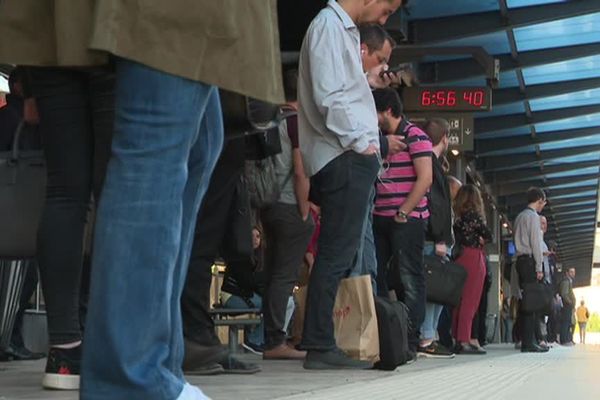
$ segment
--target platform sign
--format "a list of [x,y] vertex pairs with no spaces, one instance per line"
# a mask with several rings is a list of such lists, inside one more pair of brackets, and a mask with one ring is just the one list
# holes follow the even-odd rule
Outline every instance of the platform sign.
[[424,125],[426,121],[432,118],[442,118],[448,121],[450,126],[449,139],[450,149],[456,149],[465,152],[474,150],[474,120],[472,114],[455,114],[429,113],[425,114],[421,113],[409,113],[408,117],[410,121],[420,126]]

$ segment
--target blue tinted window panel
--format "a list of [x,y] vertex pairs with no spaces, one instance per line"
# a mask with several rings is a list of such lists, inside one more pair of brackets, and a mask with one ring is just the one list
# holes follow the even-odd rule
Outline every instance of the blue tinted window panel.
[[531,133],[530,126],[520,126],[520,127],[508,129],[489,132],[479,134],[482,139],[503,138],[529,134]]
[[598,167],[592,167],[590,168],[584,168],[576,169],[559,173],[547,174],[546,177],[551,178],[561,178],[572,177],[587,174],[598,173],[599,171]]
[[513,8],[529,6],[540,5],[558,3],[564,2],[567,0],[507,0],[507,4],[509,8]]
[[490,11],[499,10],[498,1],[496,0],[461,0],[459,1],[410,1],[408,8],[411,19],[425,19],[439,17],[483,12]]
[[489,54],[500,54],[511,53],[510,45],[506,33],[502,31],[492,33],[483,35],[464,38],[444,42],[439,44],[439,47],[473,46],[479,46],[484,48]]
[[523,73],[526,85],[531,85],[572,80],[600,77],[600,56],[592,56],[561,62],[523,69]]
[[600,135],[596,136],[588,137],[583,138],[571,139],[563,141],[551,143],[546,143],[540,144],[540,150],[543,151],[555,150],[559,149],[576,147],[597,145],[600,144]]
[[512,149],[492,151],[484,153],[477,153],[478,155],[493,156],[508,155],[525,154],[535,152],[535,146],[531,145],[533,146],[520,147]]
[[539,111],[558,108],[582,106],[600,104],[600,89],[593,89],[577,92],[544,98],[530,100],[532,111]]
[[594,180],[590,180],[572,183],[560,185],[556,185],[550,187],[552,188],[557,189],[563,189],[580,187],[585,186],[597,185],[598,184],[598,180],[596,179],[592,179]]
[[573,193],[564,195],[556,196],[552,196],[551,192],[549,198],[560,199],[575,198],[579,197],[583,197],[592,196],[597,194],[597,191],[586,191],[588,192]]
[[539,132],[574,129],[579,128],[591,127],[600,125],[600,113],[595,114],[591,114],[578,117],[570,118],[549,122],[536,124],[536,130]]
[[516,103],[506,104],[492,107],[492,111],[481,113],[481,117],[487,117],[507,115],[523,113],[525,112],[524,102],[518,102]]
[[547,48],[562,47],[582,44],[593,43],[600,41],[600,13],[596,13],[577,17],[559,20],[517,29],[515,31],[515,36],[517,43],[517,47],[519,51],[527,51]]
[[579,155],[571,156],[562,158],[558,160],[550,160],[545,162],[545,165],[556,165],[568,163],[573,163],[587,161],[593,161],[595,160],[600,162],[600,158],[599,154],[589,153]]

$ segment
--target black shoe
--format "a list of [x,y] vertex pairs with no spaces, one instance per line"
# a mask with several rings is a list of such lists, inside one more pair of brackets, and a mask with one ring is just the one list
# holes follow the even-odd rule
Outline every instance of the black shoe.
[[341,350],[336,348],[328,351],[323,351],[309,350],[303,365],[305,369],[319,370],[338,369],[369,369],[373,367],[372,363],[365,361],[354,360]]
[[46,357],[45,353],[33,353],[28,349],[22,346],[18,347],[11,345],[6,349],[4,350],[0,356],[0,361],[19,361],[36,360]]
[[45,372],[42,383],[43,387],[47,389],[66,390],[79,390],[80,374],[81,350],[81,345],[71,349],[50,348],[47,361]]
[[225,372],[224,368],[220,364],[216,363],[200,365],[190,369],[184,370],[185,375],[200,376],[207,376],[221,374]]
[[451,359],[455,357],[455,354],[439,343],[439,342],[435,341],[429,345],[425,347],[418,347],[418,356],[428,358],[447,359]]
[[261,368],[257,364],[241,361],[231,354],[228,353],[220,359],[217,363],[223,367],[224,373],[229,374],[254,374],[260,372]]
[[469,344],[465,346],[461,345],[458,345],[457,349],[456,354],[471,355],[484,355],[488,353],[483,349],[473,345]]
[[264,351],[264,346],[255,344],[248,341],[244,341],[242,345],[243,348],[247,351],[256,355],[262,356]]
[[521,348],[521,352],[524,353],[545,353],[549,351],[549,349],[544,347],[542,347],[536,344],[533,344],[529,346],[524,346],[524,344]]
[[209,346],[201,345],[189,339],[184,339],[184,348],[185,354],[183,364],[183,370],[187,373],[193,373],[190,371],[202,370],[217,363],[221,359],[228,354],[228,349],[220,345],[213,345]]

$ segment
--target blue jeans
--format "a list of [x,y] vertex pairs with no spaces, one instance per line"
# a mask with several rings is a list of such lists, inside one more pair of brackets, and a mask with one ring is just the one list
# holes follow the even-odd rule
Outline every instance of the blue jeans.
[[[444,306],[439,304],[434,303],[426,302],[425,309],[425,318],[421,327],[421,340],[427,341],[435,339],[437,331],[439,320]],[[424,246],[424,255],[435,255],[435,247],[434,243],[430,242],[426,242]]]
[[373,230],[373,218],[374,200],[376,192],[375,187],[373,187],[370,200],[370,205],[367,209],[364,220],[360,243],[354,262],[353,268],[350,276],[371,275],[371,279],[373,288],[373,294],[377,295],[377,287],[376,283],[377,273],[377,264],[376,251]]
[[[246,329],[245,334],[245,339],[253,345],[262,346],[264,345],[264,319],[262,319],[260,325]],[[250,307],[242,297],[231,295],[223,305],[224,308],[237,309],[246,309]],[[253,297],[249,299],[255,308],[262,309],[262,297],[255,293],[254,293]]]
[[81,399],[174,400],[181,394],[185,383],[181,367],[184,353],[180,301],[186,274],[197,212],[223,144],[223,124],[218,92],[215,87],[171,75],[120,58],[117,62],[116,117],[112,153],[96,221],[90,300],[83,347]]

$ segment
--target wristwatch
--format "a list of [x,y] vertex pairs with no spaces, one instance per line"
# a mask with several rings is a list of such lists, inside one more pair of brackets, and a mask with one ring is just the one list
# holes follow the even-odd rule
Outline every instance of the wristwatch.
[[408,220],[408,216],[407,213],[401,210],[398,210],[397,215],[406,220]]

